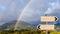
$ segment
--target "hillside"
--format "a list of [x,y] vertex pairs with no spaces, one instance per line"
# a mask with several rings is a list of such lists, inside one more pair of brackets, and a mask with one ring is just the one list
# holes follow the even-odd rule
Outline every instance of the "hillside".
[[[33,25],[23,21],[19,21],[19,22],[16,28],[17,30],[24,29],[31,29],[29,30],[33,29],[36,29],[36,26]],[[12,22],[8,22],[0,26],[0,30],[5,30],[5,29],[9,30],[13,29],[14,25],[15,25],[16,21],[10,21]]]

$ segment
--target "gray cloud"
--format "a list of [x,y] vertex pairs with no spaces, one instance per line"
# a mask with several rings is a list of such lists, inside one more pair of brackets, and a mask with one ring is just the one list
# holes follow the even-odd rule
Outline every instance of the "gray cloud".
[[2,17],[2,19],[0,19],[0,22],[4,22],[3,23],[8,21],[17,20],[18,16],[23,8],[27,3],[29,1],[24,1],[24,5],[20,0],[0,0],[0,5],[4,6],[6,8],[3,12],[3,10],[0,10],[0,17]]
[[46,14],[50,14],[56,12],[54,10],[60,9],[60,5],[58,0],[56,1],[58,2],[55,2],[49,3],[51,7],[49,7],[45,13]]
[[[39,17],[45,14],[45,13],[49,14],[57,12],[58,14],[57,10],[59,9],[60,12],[60,6],[59,8],[60,4],[60,0],[59,1],[58,3],[57,0],[32,0],[31,4],[30,5],[25,12],[22,17],[21,20],[28,22],[33,21],[37,21],[41,18]],[[9,21],[16,20],[21,12],[21,11],[25,6],[28,2],[29,0],[24,1],[26,0],[0,0],[0,5],[3,5],[6,9],[3,11],[0,10],[0,17],[2,17],[0,21],[0,22],[4,22]]]
[[48,14],[54,13],[55,10],[60,9],[59,5],[60,7],[60,2],[59,4],[60,0],[58,3],[58,0],[46,0],[48,1],[44,0],[46,1],[40,0],[34,0],[25,12],[22,17],[21,20],[23,20],[27,22],[35,21],[39,21],[40,20],[40,16],[41,16],[47,13]]

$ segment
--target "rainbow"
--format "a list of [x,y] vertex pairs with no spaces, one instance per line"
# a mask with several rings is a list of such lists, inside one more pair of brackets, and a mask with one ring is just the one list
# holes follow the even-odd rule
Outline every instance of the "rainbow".
[[27,4],[23,9],[21,13],[19,14],[18,18],[14,27],[14,30],[16,30],[16,28],[19,22],[22,17],[22,16],[31,3],[32,0],[30,0]]

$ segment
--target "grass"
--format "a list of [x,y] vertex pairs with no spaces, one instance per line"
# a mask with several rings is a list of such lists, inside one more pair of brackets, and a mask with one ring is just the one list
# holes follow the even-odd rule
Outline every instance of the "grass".
[[[10,30],[0,30],[0,34],[46,34],[46,31],[42,31],[36,30],[14,30],[16,31]],[[54,30],[56,31],[48,31],[48,34],[60,34],[60,31]]]

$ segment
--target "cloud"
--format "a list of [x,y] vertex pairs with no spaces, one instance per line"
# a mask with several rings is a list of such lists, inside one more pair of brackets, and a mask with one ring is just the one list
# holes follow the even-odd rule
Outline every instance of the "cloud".
[[38,0],[33,0],[30,5],[27,9],[23,15],[21,19],[22,20],[27,22],[36,21],[40,20],[40,16],[44,14],[44,10],[45,11],[47,7],[46,8],[47,3],[46,6],[44,2],[43,4],[43,1],[40,0],[36,1]]
[[[21,20],[26,21],[26,22],[37,21],[40,19],[40,16],[43,14],[43,11],[40,9],[45,7],[43,7],[43,4],[40,4],[40,2],[39,2],[40,0],[37,1],[35,0],[31,2],[30,6],[27,9],[23,15],[22,17]],[[40,5],[42,5],[40,6]],[[43,10],[44,10],[44,9]]]
[[[41,16],[47,13],[48,14],[54,13],[58,11],[54,11],[58,9],[60,10],[60,2],[59,4],[60,1],[55,2],[57,1],[55,0],[32,0],[31,4],[30,5],[27,9],[23,15],[21,19],[22,20],[27,22],[36,21],[40,20],[40,16]],[[7,21],[15,20],[17,19],[21,11],[28,2],[28,0],[24,1],[26,0],[0,0],[0,4],[1,4],[5,6],[6,6],[6,10],[4,11],[0,11],[1,15],[3,15],[3,17],[1,16],[2,17],[2,21],[3,23]],[[8,19],[9,19],[10,20],[8,20]]]
[[[29,1],[26,1],[23,3],[22,4],[20,0],[0,0],[0,4],[4,6],[6,9],[4,11],[0,11],[1,15],[4,15],[0,17],[2,17],[2,20],[0,22],[4,22],[3,23],[8,21],[17,20],[18,16],[23,8],[27,3]],[[6,6],[7,7],[5,7],[5,6]],[[3,8],[3,7],[2,6],[2,8]]]
[[[23,15],[21,20],[28,21],[35,21],[39,19],[40,17],[39,13],[40,14],[39,12],[38,14],[38,11],[33,12],[35,11],[31,9],[30,10],[25,12]],[[38,17],[38,18],[37,19],[37,17]]]
[[2,20],[3,14],[0,13],[0,22]]
[[46,1],[40,0],[35,0],[33,1],[32,2],[30,6],[29,6],[23,15],[21,19],[22,20],[27,22],[38,21],[40,20],[40,16],[44,15],[45,14],[49,14],[57,12],[57,11],[54,10],[60,9],[60,2],[59,4],[60,0],[59,2],[57,1],[56,3],[56,0],[47,1],[45,0]]
[[56,12],[54,10],[60,9],[60,5],[58,0],[57,2],[53,2],[48,4],[52,7],[50,7],[46,10],[44,14],[50,14]]

